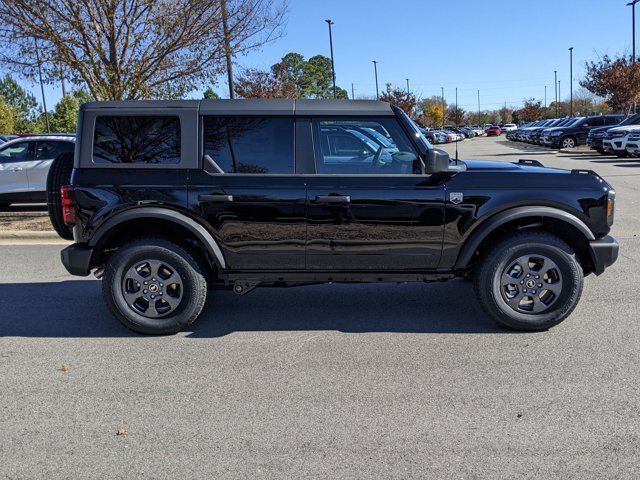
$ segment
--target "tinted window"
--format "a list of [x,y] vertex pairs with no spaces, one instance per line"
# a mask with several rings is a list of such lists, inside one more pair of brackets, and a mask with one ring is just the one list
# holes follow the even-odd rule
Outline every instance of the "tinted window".
[[292,118],[229,117],[217,117],[209,116],[204,118],[204,154],[210,156],[225,173],[262,174],[293,174],[295,170],[294,161],[294,122]]
[[41,160],[54,159],[60,154],[74,151],[74,143],[62,141],[38,141],[37,143],[35,157],[36,160]]
[[93,162],[98,163],[131,164],[141,163],[148,164],[176,164],[180,162],[180,119],[176,116],[100,116],[96,118],[93,151]]
[[421,164],[415,150],[395,119],[327,119],[314,121],[317,155],[317,172],[321,174],[406,174],[421,173]]
[[0,162],[24,161],[28,159],[29,142],[20,142],[5,146],[0,149]]

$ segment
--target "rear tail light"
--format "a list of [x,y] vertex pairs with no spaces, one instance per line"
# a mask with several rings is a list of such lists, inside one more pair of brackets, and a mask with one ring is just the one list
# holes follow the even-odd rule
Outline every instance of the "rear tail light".
[[62,214],[64,223],[71,226],[76,224],[77,212],[75,204],[74,195],[74,187],[71,185],[66,185],[61,187],[61,198]]

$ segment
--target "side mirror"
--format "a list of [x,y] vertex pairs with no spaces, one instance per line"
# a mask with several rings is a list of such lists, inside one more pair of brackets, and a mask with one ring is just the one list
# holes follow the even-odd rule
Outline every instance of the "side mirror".
[[451,163],[449,154],[444,151],[440,149],[431,149],[427,154],[425,160],[426,173],[432,174],[433,173],[440,173],[449,171],[450,162]]

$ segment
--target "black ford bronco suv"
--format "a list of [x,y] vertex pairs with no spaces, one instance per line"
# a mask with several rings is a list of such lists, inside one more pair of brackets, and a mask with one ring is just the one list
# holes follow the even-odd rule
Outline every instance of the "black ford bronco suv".
[[369,101],[281,100],[206,100],[178,101],[98,102],[82,106],[71,183],[61,189],[62,218],[73,227],[74,244],[61,251],[62,261],[70,274],[102,278],[104,298],[111,312],[131,330],[154,334],[174,333],[190,325],[202,311],[209,289],[228,289],[242,295],[259,286],[288,286],[335,282],[424,282],[473,277],[479,302],[489,315],[505,326],[522,330],[543,330],[562,322],[574,309],[581,295],[584,274],[600,274],[617,259],[618,243],[608,235],[614,216],[615,193],[610,185],[592,171],[550,169],[533,160],[514,163],[452,160],[445,152],[433,148],[403,111],[386,103]]

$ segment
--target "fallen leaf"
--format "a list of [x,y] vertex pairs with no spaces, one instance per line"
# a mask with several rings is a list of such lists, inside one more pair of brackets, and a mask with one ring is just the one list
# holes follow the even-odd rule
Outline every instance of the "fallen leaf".
[[59,368],[59,371],[64,372],[68,372],[69,370],[69,365],[65,363]]
[[128,434],[128,430],[124,427],[124,421],[122,418],[120,428],[117,430],[116,435],[117,436],[124,436]]

